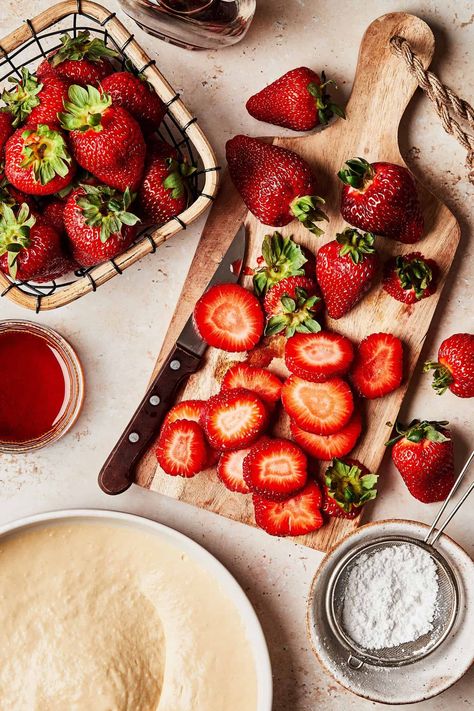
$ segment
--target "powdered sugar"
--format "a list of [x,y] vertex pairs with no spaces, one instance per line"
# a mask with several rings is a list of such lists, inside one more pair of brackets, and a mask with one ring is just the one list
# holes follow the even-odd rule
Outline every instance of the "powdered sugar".
[[357,644],[366,649],[379,649],[413,641],[432,630],[438,590],[438,578],[435,564],[430,555],[420,547],[407,544],[386,547],[372,553],[362,554],[354,565],[349,574],[344,597],[343,618],[343,625],[346,632]]

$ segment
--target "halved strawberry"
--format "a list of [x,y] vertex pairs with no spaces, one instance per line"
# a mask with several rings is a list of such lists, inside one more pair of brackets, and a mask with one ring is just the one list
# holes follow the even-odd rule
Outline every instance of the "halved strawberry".
[[221,451],[245,448],[254,443],[267,427],[269,418],[266,406],[256,394],[242,388],[222,391],[208,400],[201,417],[201,423],[211,446]]
[[302,429],[292,420],[290,427],[291,434],[296,443],[305,451],[310,455],[321,460],[330,460],[335,457],[342,457],[348,454],[354,447],[361,433],[362,427],[362,420],[360,412],[356,410],[353,414],[347,425],[335,434],[324,436],[307,432]]
[[298,446],[286,439],[274,439],[266,437],[251,448],[243,463],[243,474],[245,482],[253,492],[273,501],[280,501],[292,496],[306,484],[307,478],[307,457]]
[[247,494],[251,492],[244,479],[243,472],[243,462],[251,447],[238,450],[224,452],[220,456],[217,468],[217,475],[222,482],[230,491]]
[[156,450],[156,454],[159,465],[167,474],[189,478],[206,468],[208,450],[203,431],[198,423],[185,420],[176,420],[164,429],[160,435]]
[[244,363],[238,363],[230,368],[226,373],[222,382],[222,390],[240,388],[244,388],[256,393],[266,404],[273,407],[279,399],[281,394],[282,382],[278,377],[269,371],[263,368],[252,367]]
[[352,393],[348,384],[340,378],[334,378],[322,383],[308,382],[292,374],[283,385],[281,397],[284,409],[300,428],[308,432],[321,435],[329,435],[340,431],[349,421],[354,410],[354,405]]
[[249,350],[257,344],[263,334],[264,324],[264,318],[258,299],[249,291],[237,284],[223,284],[211,287],[198,301],[194,310],[194,321],[195,327],[200,336],[211,346],[232,352],[240,352]]
[[204,408],[207,402],[203,400],[183,400],[174,405],[168,412],[165,417],[163,422],[162,429],[163,429],[168,425],[177,420],[185,420],[199,422]]
[[348,458],[343,460],[336,458],[327,469],[324,477],[323,500],[322,511],[333,517],[352,519],[359,515],[361,508],[366,502],[375,498],[377,494],[376,487],[378,476],[369,472],[365,466],[356,460]]
[[254,494],[253,499],[255,514],[255,518],[257,525],[271,535],[278,536],[296,536],[306,534],[318,529],[324,524],[320,509],[321,499],[321,493],[317,485],[311,481],[296,495],[282,502],[275,502]]
[[374,333],[365,338],[360,344],[355,360],[352,375],[352,381],[355,387],[362,396],[369,399],[381,397],[395,390],[401,385],[403,378],[403,348],[401,340],[392,334],[384,333]]
[[285,361],[288,368],[291,372],[308,381],[320,382],[332,377],[342,375],[348,371],[354,357],[354,350],[351,341],[343,335],[325,331],[311,334],[296,334],[287,341],[285,349]]

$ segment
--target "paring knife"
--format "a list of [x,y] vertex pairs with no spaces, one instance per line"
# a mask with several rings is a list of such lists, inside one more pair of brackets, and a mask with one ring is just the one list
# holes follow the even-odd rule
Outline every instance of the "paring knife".
[[[117,494],[124,492],[133,483],[135,466],[156,434],[166,414],[174,403],[176,392],[185,379],[198,370],[207,346],[197,333],[193,324],[193,318],[191,314],[166,361],[154,379],[132,418],[99,473],[99,484],[104,493]],[[244,262],[246,245],[245,230],[243,224],[237,232],[229,248],[209,283],[207,289],[217,284],[237,282]]]

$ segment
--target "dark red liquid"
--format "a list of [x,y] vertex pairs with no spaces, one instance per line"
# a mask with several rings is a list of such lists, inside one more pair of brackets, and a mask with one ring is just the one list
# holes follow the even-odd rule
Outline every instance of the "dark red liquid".
[[69,384],[65,362],[59,352],[42,336],[24,331],[0,331],[0,441],[4,442],[19,443],[36,439],[52,430],[64,411],[69,395]]

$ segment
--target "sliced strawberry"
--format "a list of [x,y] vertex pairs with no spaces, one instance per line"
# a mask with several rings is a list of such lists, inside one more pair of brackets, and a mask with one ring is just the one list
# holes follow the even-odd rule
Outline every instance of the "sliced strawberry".
[[176,420],[167,426],[162,432],[159,438],[156,450],[156,455],[160,466],[167,474],[189,478],[206,468],[208,456],[208,450],[203,431],[198,423],[185,420]]
[[348,384],[340,378],[334,378],[322,383],[307,382],[295,375],[291,375],[284,384],[282,390],[282,401],[284,409],[300,428],[308,432],[321,435],[328,435],[336,433],[348,424],[354,410],[354,405],[352,393]]
[[211,346],[232,352],[240,352],[249,350],[257,344],[263,334],[264,324],[264,317],[258,300],[251,292],[236,284],[223,284],[211,287],[198,301],[194,310],[194,319],[195,327],[200,336]]
[[245,448],[254,443],[267,427],[269,418],[266,406],[256,394],[242,388],[225,390],[209,399],[201,417],[201,423],[211,446],[221,451]]
[[332,377],[342,375],[348,371],[354,357],[354,350],[350,340],[340,334],[325,331],[311,334],[296,334],[287,341],[285,349],[285,361],[288,368],[291,372],[308,381],[320,382]]
[[378,476],[369,472],[365,466],[356,460],[348,458],[343,460],[335,458],[326,471],[324,481],[322,510],[330,516],[341,518],[355,518],[360,512],[361,507],[368,501],[373,500],[377,494],[376,487]]
[[286,439],[273,439],[265,437],[251,448],[243,463],[243,473],[244,479],[251,491],[268,499],[276,501],[281,501],[293,495],[305,485],[307,480],[307,457],[298,446]]
[[204,400],[183,400],[174,405],[168,412],[163,422],[162,428],[164,429],[166,426],[177,420],[185,420],[199,422],[201,416],[206,403]]
[[247,494],[251,492],[244,479],[243,472],[243,461],[252,448],[243,448],[245,449],[224,452],[220,456],[217,468],[217,474],[219,478],[230,491]]
[[322,515],[320,510],[321,494],[317,485],[313,482],[309,482],[301,491],[294,496],[282,502],[275,502],[254,494],[253,499],[255,514],[255,518],[257,525],[271,535],[278,536],[296,536],[306,534],[319,529],[323,523]]
[[362,427],[362,419],[359,411],[355,410],[347,425],[338,432],[332,435],[322,436],[307,432],[300,428],[293,420],[290,425],[291,434],[296,443],[306,452],[310,455],[318,459],[328,461],[335,457],[342,457],[348,454],[354,447],[361,433]]
[[352,381],[355,387],[362,396],[369,399],[381,397],[395,390],[401,385],[403,378],[403,349],[401,340],[392,334],[384,333],[376,333],[368,336],[361,342],[356,356],[352,373]]
[[274,406],[280,397],[282,385],[281,380],[274,374],[263,368],[251,367],[244,363],[240,363],[231,367],[226,373],[222,382],[222,390],[240,388],[244,388],[256,393],[267,405]]

